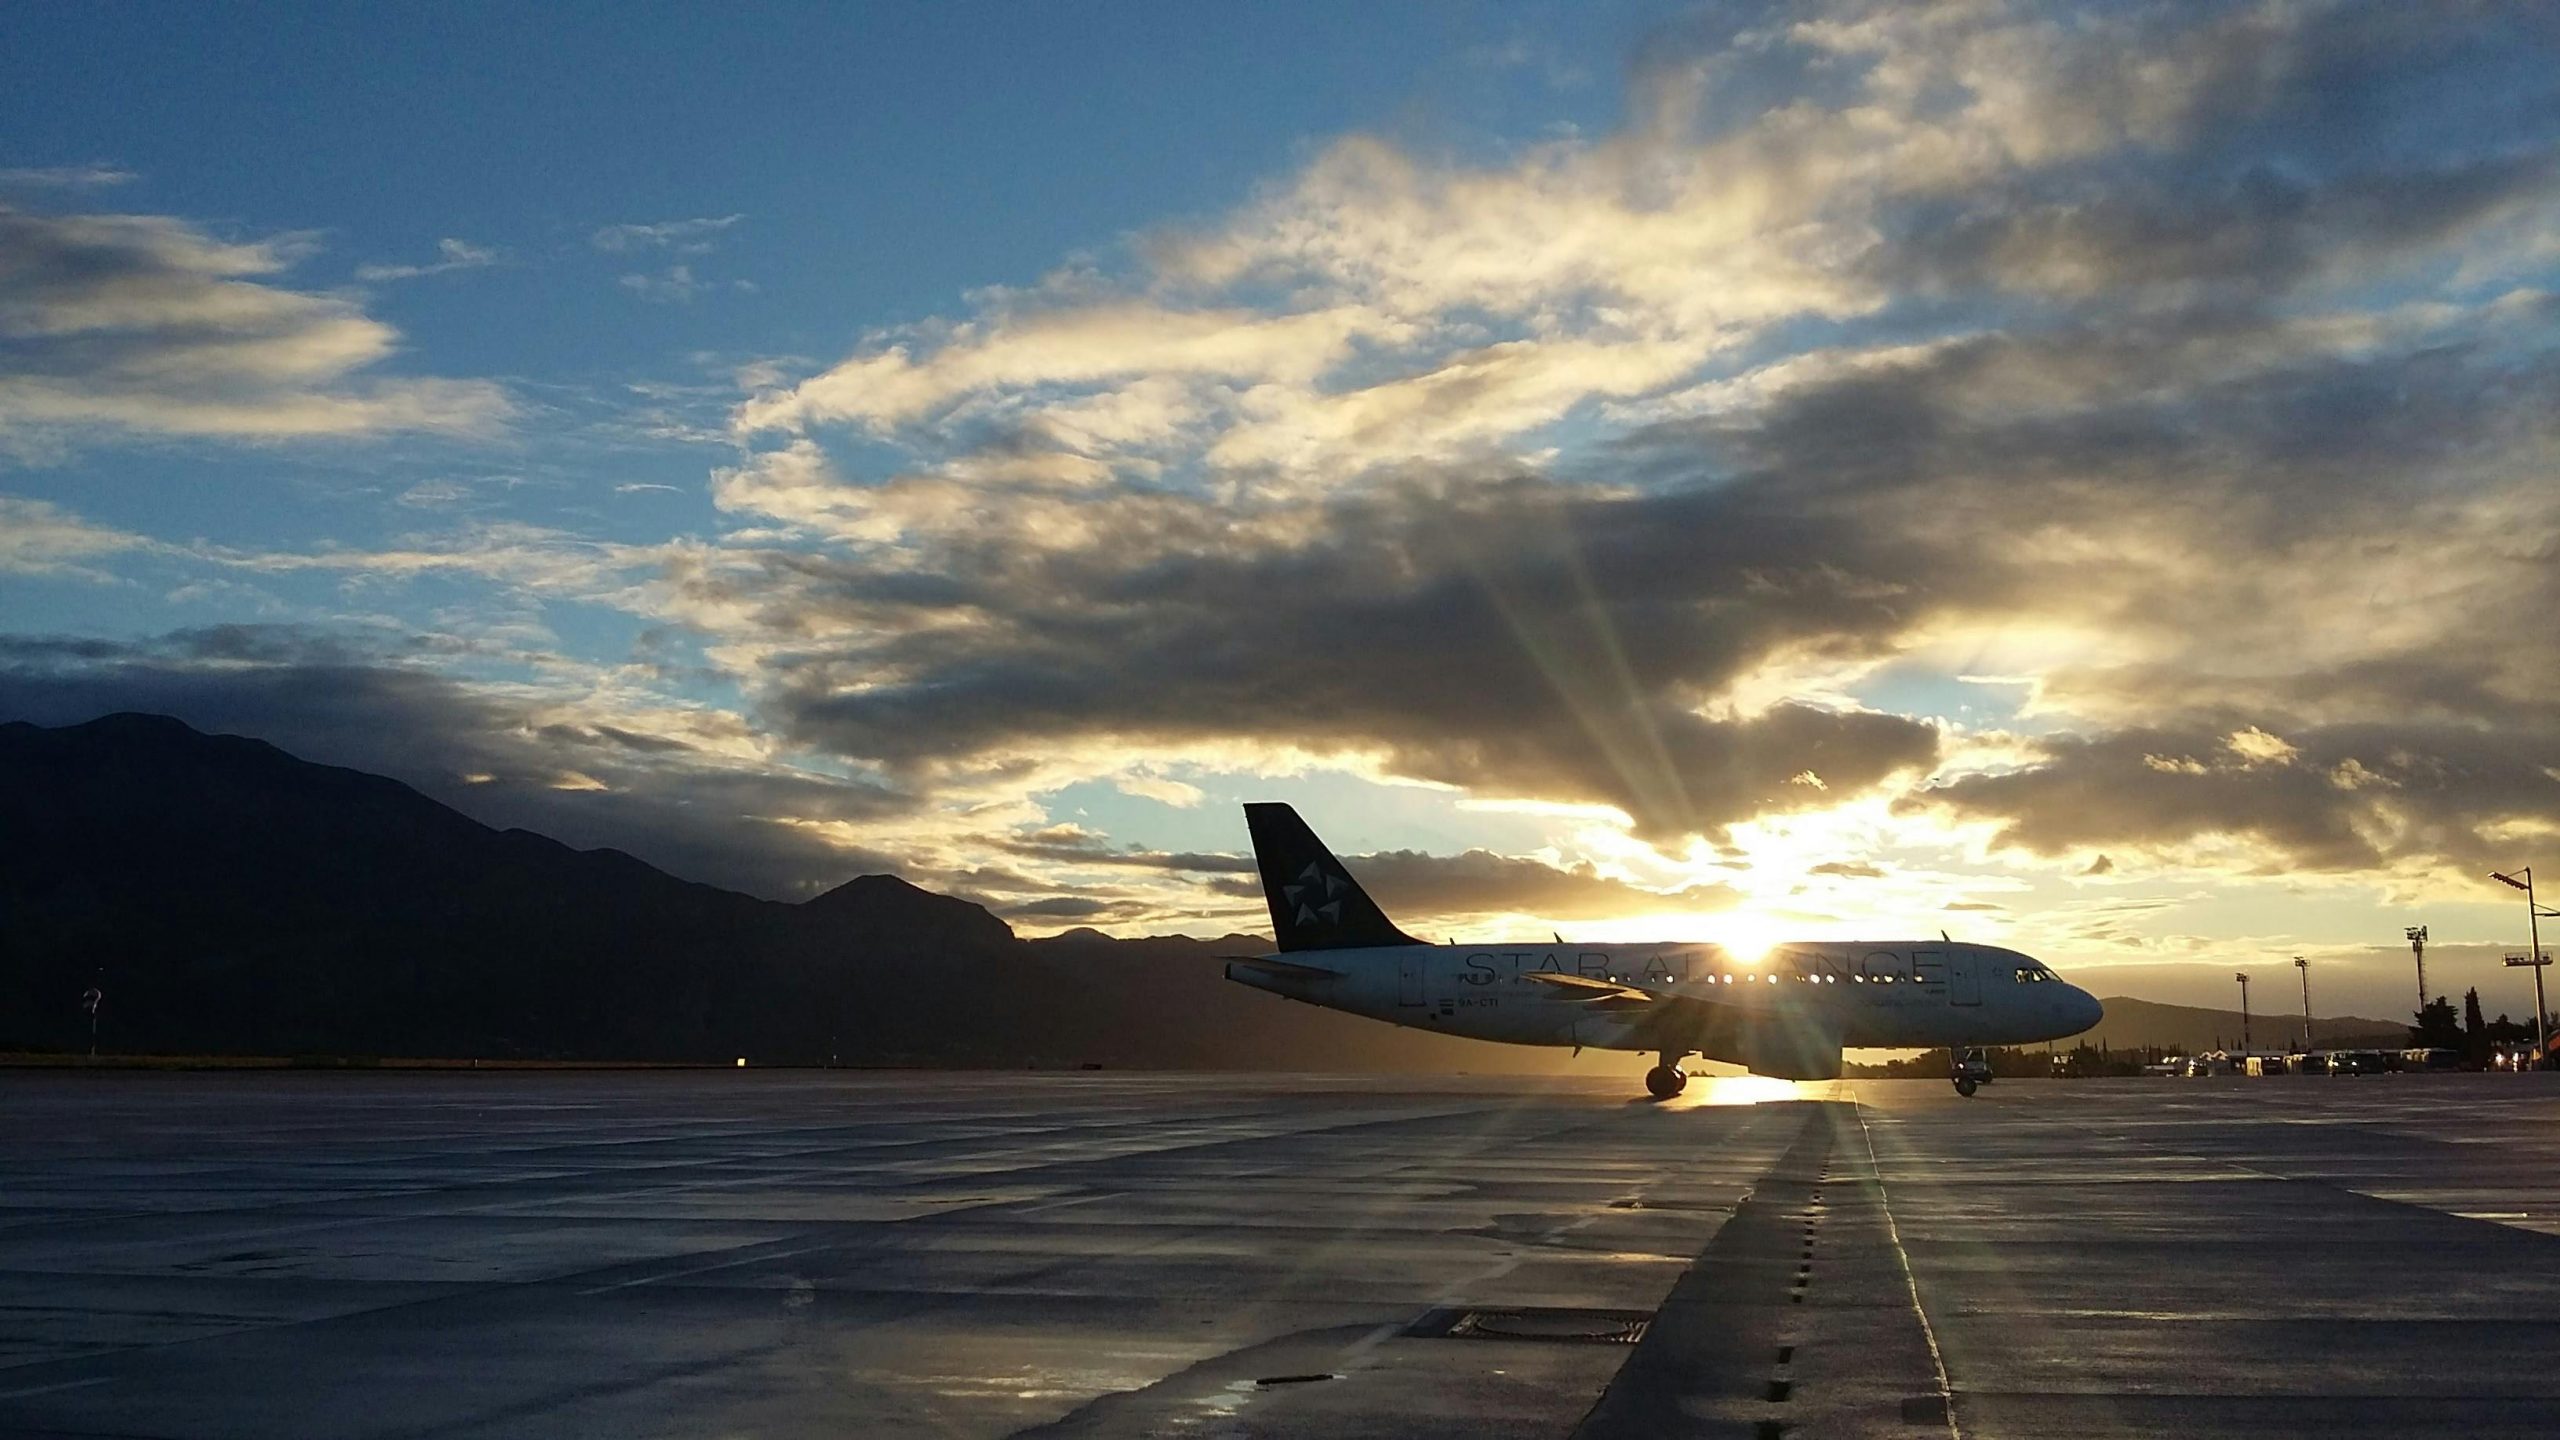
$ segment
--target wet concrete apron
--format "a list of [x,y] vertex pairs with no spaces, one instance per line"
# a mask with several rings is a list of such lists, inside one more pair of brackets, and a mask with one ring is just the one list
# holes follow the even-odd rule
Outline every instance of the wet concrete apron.
[[2385,1437],[2554,1434],[2560,1397],[2560,1076],[1998,1085],[1960,1101],[1942,1084],[1700,1084],[1669,1105],[1631,1098],[1633,1076],[1561,1083],[1486,1077],[767,1075],[0,1076],[0,1435],[468,1440],[557,1436],[1552,1437]]

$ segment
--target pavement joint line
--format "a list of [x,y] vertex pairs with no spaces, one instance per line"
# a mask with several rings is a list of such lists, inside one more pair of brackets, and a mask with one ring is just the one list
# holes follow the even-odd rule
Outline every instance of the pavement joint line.
[[794,1250],[762,1253],[676,1271],[634,1278],[576,1291],[577,1295],[584,1297],[734,1268],[764,1261],[778,1261],[831,1249],[844,1248],[845,1241],[831,1241]]
[[1866,1106],[1852,1103],[1852,1112],[1858,1119],[1862,1138],[1867,1148],[1872,1182],[1876,1189],[1878,1208],[1902,1275],[1931,1361],[1950,1440],[1964,1440],[1956,1412],[1954,1392],[1939,1341],[1922,1300],[1915,1272],[1891,1210],[1890,1197],[1870,1128],[1865,1121]]
[[1038,1214],[1059,1209],[1088,1204],[1107,1199],[1120,1198],[1131,1194],[1127,1189],[1049,1200],[1009,1212],[1018,1216]]
[[111,1383],[117,1377],[111,1376],[100,1376],[84,1379],[58,1382],[10,1390],[0,1391],[0,1400],[13,1399],[90,1387]]

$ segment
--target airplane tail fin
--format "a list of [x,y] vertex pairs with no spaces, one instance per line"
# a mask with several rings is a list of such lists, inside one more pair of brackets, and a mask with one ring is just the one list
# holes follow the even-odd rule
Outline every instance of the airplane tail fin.
[[1244,808],[1279,951],[1284,952],[1416,945],[1421,944],[1395,927],[1289,804],[1252,802]]

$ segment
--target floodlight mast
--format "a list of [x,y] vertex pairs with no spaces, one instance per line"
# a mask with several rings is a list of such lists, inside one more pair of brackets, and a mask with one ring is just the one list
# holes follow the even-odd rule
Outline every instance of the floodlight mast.
[[2300,974],[2303,1010],[2303,1053],[2308,1054],[2313,1048],[2311,1007],[2308,989],[2307,968],[2308,963],[2306,957],[2296,956],[2292,961]]
[[2491,878],[2525,893],[2528,903],[2529,925],[2529,951],[2521,960],[2511,958],[2506,962],[2511,966],[2521,965],[2533,969],[2537,1047],[2535,1065],[2538,1069],[2548,1062],[2550,1051],[2546,1003],[2544,997],[2543,972],[2550,962],[2539,945],[2538,920],[2546,915],[2560,917],[2560,911],[2546,911],[2539,906],[2534,894],[2532,868],[2526,865],[2517,872],[2522,878],[2502,872],[2491,872]]
[[2404,933],[2409,941],[2415,958],[2419,1005],[2418,1010],[2421,1018],[2428,1002],[2427,989],[2424,978],[2423,955],[2429,937],[2427,926],[2405,927]]
[[2243,1023],[2243,1055],[2250,1053],[2253,1049],[2250,1032],[2250,1014],[2248,997],[2249,975],[2245,972],[2236,972],[2236,978],[2241,988],[2241,1016]]

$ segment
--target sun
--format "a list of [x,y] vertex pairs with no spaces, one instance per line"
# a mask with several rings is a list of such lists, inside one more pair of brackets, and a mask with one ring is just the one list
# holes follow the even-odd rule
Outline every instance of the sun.
[[1737,964],[1758,964],[1772,948],[1797,937],[1787,934],[1779,920],[1748,911],[1654,913],[1635,918],[1586,923],[1571,927],[1577,940],[1622,944],[1663,942],[1719,944]]
[[1757,964],[1773,949],[1790,938],[1774,918],[1749,911],[1736,911],[1718,915],[1699,917],[1694,932],[1718,942],[1733,960],[1742,964]]

